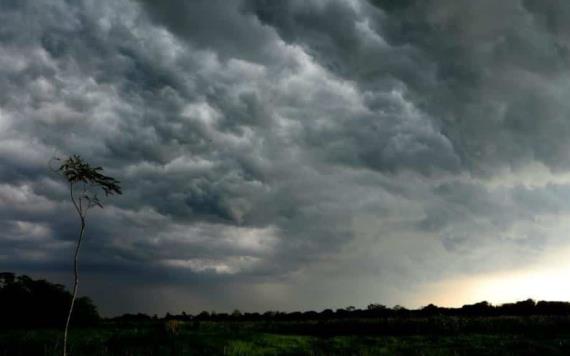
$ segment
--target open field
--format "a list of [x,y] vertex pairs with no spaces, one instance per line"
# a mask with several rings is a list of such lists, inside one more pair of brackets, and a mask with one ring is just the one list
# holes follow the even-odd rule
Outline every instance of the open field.
[[[100,318],[96,307],[87,296],[78,300],[71,326],[69,345],[70,356],[225,355],[494,355],[570,355],[570,303],[527,300],[495,306],[485,302],[454,308],[438,307],[431,304],[420,309],[389,308],[379,304],[371,304],[365,309],[350,307],[336,310],[250,313],[237,310],[230,313],[204,311],[196,315],[168,313],[163,317],[140,314],[125,314],[111,318]],[[62,286],[4,272],[0,277],[0,356],[58,356],[62,354],[63,329],[66,312],[71,296]]]
[[[502,318],[491,320],[487,318],[463,319],[445,317],[407,320],[360,321],[356,320],[321,322],[277,323],[251,322],[179,322],[175,331],[165,329],[162,321],[129,325],[107,322],[98,327],[72,330],[70,347],[71,355],[97,356],[102,355],[274,355],[538,355],[570,355],[570,333],[565,327],[556,331],[550,328],[567,322],[566,318]],[[50,329],[0,331],[0,356],[60,355],[62,331]],[[382,330],[372,328],[367,334],[361,324],[360,335],[351,335],[349,328],[363,323],[367,325],[382,325]],[[441,326],[431,332],[429,328],[437,324]],[[506,332],[497,332],[496,326],[503,328]],[[295,334],[295,329],[305,332]]]

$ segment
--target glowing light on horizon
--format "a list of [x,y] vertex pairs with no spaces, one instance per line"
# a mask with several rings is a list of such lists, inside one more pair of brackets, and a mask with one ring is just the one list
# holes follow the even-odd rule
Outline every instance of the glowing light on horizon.
[[536,300],[565,301],[570,300],[570,283],[567,282],[570,275],[570,261],[568,264],[555,269],[550,269],[521,272],[493,277],[478,283],[476,294],[483,298],[496,303],[511,302],[531,298]]
[[551,301],[570,301],[570,264],[570,251],[564,250],[547,256],[540,263],[534,264],[528,268],[511,272],[504,272],[489,274],[483,274],[439,282],[428,287],[427,300],[437,305],[458,307],[462,305],[485,301],[495,304],[514,302],[529,299]]

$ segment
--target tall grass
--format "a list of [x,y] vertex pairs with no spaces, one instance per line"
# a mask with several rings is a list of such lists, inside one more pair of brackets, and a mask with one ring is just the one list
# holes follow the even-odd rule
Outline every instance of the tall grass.
[[[174,333],[161,322],[121,325],[114,323],[103,324],[99,327],[73,330],[70,334],[69,352],[71,356],[215,355],[408,355],[534,355],[538,354],[559,355],[570,355],[570,332],[563,328],[553,333],[553,329],[562,320],[545,318],[491,319],[441,319],[409,320],[405,327],[406,333],[349,333],[348,327],[358,325],[359,320],[309,323],[311,332],[303,334],[307,325],[289,323],[280,325],[256,322],[238,324],[227,322],[203,322],[198,325],[194,323],[179,322]],[[61,355],[61,330],[0,330],[0,356],[50,356]],[[389,326],[396,330],[402,330],[403,320],[378,320],[378,325]],[[323,328],[323,333],[313,333],[316,327]],[[276,332],[281,329],[288,332],[284,334]],[[433,332],[425,332],[431,327],[435,328]],[[411,330],[422,331],[414,334]],[[293,333],[296,326],[298,333]],[[509,332],[501,332],[502,328]]]

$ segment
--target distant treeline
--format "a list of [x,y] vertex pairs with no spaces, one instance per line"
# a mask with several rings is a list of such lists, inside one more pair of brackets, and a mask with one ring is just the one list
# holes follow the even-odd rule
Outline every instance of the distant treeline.
[[[0,274],[0,327],[5,329],[38,327],[63,328],[69,308],[72,295],[61,285],[51,283],[45,280],[35,280],[25,275],[18,276],[13,273],[5,272]],[[87,297],[77,298],[71,324],[77,326],[88,326],[96,324],[100,319],[97,309],[91,300]]]
[[[492,305],[486,301],[457,308],[438,307],[432,304],[419,309],[408,309],[399,305],[391,308],[380,304],[370,304],[364,309],[350,307],[333,310],[327,309],[320,311],[288,312],[270,311],[262,313],[243,313],[237,310],[231,313],[203,312],[195,315],[183,313],[176,315],[168,313],[162,317],[140,314],[126,314],[105,320],[109,322],[129,324],[168,320],[189,321],[197,322],[204,321],[250,321],[277,322],[339,320],[348,319],[404,319],[442,317],[483,317],[487,318],[515,316],[548,316],[565,317],[570,316],[570,302],[536,301],[529,299],[521,302]],[[29,327],[54,327],[58,328],[63,326],[72,295],[61,285],[51,283],[45,280],[34,280],[25,275],[18,276],[13,273],[0,273],[0,328]],[[72,321],[74,326],[89,326],[97,324],[101,319],[93,302],[87,296],[77,299]]]
[[439,307],[432,304],[419,309],[409,309],[399,306],[390,308],[380,304],[371,304],[365,309],[350,307],[333,310],[328,308],[322,311],[286,312],[270,311],[263,313],[242,313],[237,310],[231,313],[220,313],[204,311],[196,315],[192,315],[184,313],[176,315],[167,313],[163,318],[154,317],[144,314],[126,314],[110,319],[121,322],[140,322],[160,319],[167,320],[192,321],[299,321],[345,319],[388,318],[420,318],[440,316],[473,317],[529,316],[570,316],[570,302],[536,301],[529,299],[520,302],[497,305],[493,305],[485,301],[475,304],[465,305],[460,308],[453,308]]
[[288,312],[242,313],[237,310],[231,313],[202,312],[196,315],[191,315],[184,313],[177,315],[167,314],[162,318],[140,314],[126,314],[109,320],[113,325],[134,328],[172,320],[182,323],[193,330],[212,330],[221,329],[261,332],[277,334],[308,335],[323,337],[342,335],[387,335],[394,336],[417,335],[441,335],[478,334],[496,335],[500,334],[527,335],[554,335],[570,333],[570,302],[537,302],[530,300],[494,306],[486,302],[478,303],[457,308],[442,308],[431,304],[423,308],[412,310],[398,306],[391,308],[378,304],[371,304],[365,309],[350,307],[335,310],[327,309],[322,311]]

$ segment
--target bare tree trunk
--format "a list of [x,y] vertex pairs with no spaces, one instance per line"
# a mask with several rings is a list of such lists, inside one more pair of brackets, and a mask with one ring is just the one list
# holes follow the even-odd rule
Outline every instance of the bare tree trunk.
[[74,257],[74,280],[73,293],[71,302],[66,322],[64,333],[63,352],[63,356],[67,356],[67,347],[68,331],[75,302],[76,296],[77,296],[79,276],[78,275],[78,256],[85,229],[85,218],[82,209],[81,202],[81,198],[78,206],[73,196],[73,188],[70,184],[70,193],[72,201],[80,217],[81,221],[81,225],[79,237],[75,250]]

